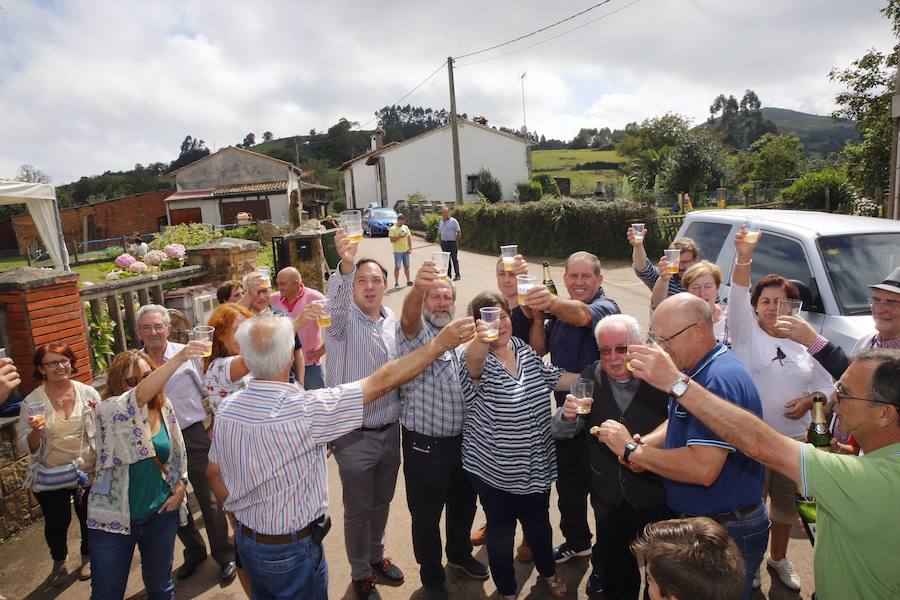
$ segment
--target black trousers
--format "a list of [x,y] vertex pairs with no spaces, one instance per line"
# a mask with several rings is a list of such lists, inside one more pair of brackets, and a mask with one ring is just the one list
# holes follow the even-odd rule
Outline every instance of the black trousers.
[[573,440],[556,440],[558,471],[557,487],[560,518],[560,528],[566,543],[571,547],[581,550],[591,545],[591,535],[587,519],[587,500],[591,477],[588,462],[588,454],[585,441],[582,436],[576,436]]
[[80,502],[77,489],[66,489],[40,492],[36,492],[35,495],[41,507],[44,517],[44,536],[54,561],[65,560],[68,552],[67,541],[67,533],[71,522],[72,508],[73,506],[80,525],[81,541],[80,551],[83,556],[89,555],[88,542],[88,533],[86,524],[87,514],[87,494],[90,488],[86,488]]
[[403,466],[408,507],[411,515],[413,548],[416,560],[419,565],[422,584],[427,585],[442,583],[446,578],[442,564],[441,537],[439,527],[441,515],[445,510],[446,552],[448,561],[460,563],[473,554],[470,533],[476,510],[476,495],[462,467],[461,454],[462,436],[439,438],[424,435],[402,428]]
[[[596,521],[597,541],[593,547],[591,560],[594,574],[602,574],[604,581],[604,592],[606,597],[624,600],[638,600],[640,591],[641,580],[638,562],[630,549],[630,544],[642,534],[645,526],[649,523],[674,518],[674,514],[664,503],[641,508],[637,508],[624,500],[616,506],[597,500],[592,495],[592,504]],[[650,598],[647,591],[644,598]],[[609,485],[616,484],[614,479]]]
[[453,278],[455,272],[456,276],[461,276],[460,272],[458,258],[458,241],[441,241],[440,243],[442,251],[450,253],[450,263],[448,266],[448,277]]

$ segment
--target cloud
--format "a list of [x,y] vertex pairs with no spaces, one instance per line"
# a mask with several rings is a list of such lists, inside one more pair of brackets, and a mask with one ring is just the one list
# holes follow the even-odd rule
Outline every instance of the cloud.
[[[20,164],[31,163],[51,175],[57,184],[109,170],[130,169],[134,164],[173,160],[186,134],[201,138],[214,148],[240,142],[248,131],[284,136],[327,128],[342,117],[370,125],[376,109],[398,100],[451,55],[459,56],[523,34],[591,5],[587,2],[549,3],[538,0],[459,1],[451,6],[401,0],[378,3],[337,0],[327,3],[298,3],[286,0],[258,3],[165,1],[139,4],[100,0],[11,3],[0,10],[0,132],[0,176],[11,176]],[[706,117],[709,105],[718,93],[739,95],[753,88],[765,104],[827,115],[839,88],[825,77],[833,66],[844,66],[870,48],[889,49],[893,43],[887,20],[878,13],[882,0],[760,0],[751,3],[726,0],[613,0],[583,17],[513,45],[458,61],[455,71],[459,111],[487,117],[492,124],[519,128],[523,120],[521,72],[526,71],[524,117],[530,129],[551,137],[572,138],[581,126],[615,127],[668,112],[682,113],[697,122]],[[403,102],[438,108],[449,107],[445,68]],[[559,34],[601,17],[596,21],[553,40]]]

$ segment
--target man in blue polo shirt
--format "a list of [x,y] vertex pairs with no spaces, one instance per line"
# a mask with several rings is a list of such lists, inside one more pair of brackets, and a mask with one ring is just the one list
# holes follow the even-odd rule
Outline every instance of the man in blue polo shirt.
[[[720,523],[737,543],[746,563],[746,578],[742,599],[748,599],[752,591],[752,581],[765,553],[770,524],[765,504],[761,501],[764,467],[740,452],[717,436],[678,402],[691,379],[718,396],[758,416],[762,413],[759,394],[745,367],[732,353],[715,339],[710,308],[704,301],[690,294],[681,293],[668,298],[658,306],[651,319],[652,337],[685,375],[670,390],[669,417],[665,424],[648,435],[638,436],[637,442],[623,424],[613,421],[603,422],[598,436],[611,450],[636,469],[650,470],[664,477],[669,508],[683,516],[707,516]],[[634,365],[636,375],[640,375],[640,367]]]
[[[530,344],[540,356],[550,351],[552,364],[577,373],[596,361],[599,351],[593,330],[600,320],[609,314],[619,314],[620,310],[616,302],[606,296],[601,286],[603,279],[600,261],[596,255],[581,251],[570,255],[565,264],[564,282],[570,297],[569,301],[550,293],[545,286],[537,286],[526,294],[526,309],[554,317],[543,328],[533,327],[530,333]],[[591,555],[591,536],[587,518],[587,499],[590,482],[590,473],[585,431],[570,439],[556,440],[558,471],[557,487],[561,530],[566,542],[554,549],[554,558],[558,564],[575,557]],[[562,406],[566,397],[565,393],[555,392],[556,406]]]

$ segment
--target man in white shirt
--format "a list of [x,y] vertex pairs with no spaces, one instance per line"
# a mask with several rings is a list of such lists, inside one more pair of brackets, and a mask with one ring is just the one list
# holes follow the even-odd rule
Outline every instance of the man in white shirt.
[[439,235],[442,251],[450,253],[451,264],[448,267],[448,277],[452,277],[454,281],[461,280],[458,258],[458,254],[459,242],[461,238],[461,228],[457,220],[450,216],[450,212],[448,207],[442,208],[442,219],[439,224]]

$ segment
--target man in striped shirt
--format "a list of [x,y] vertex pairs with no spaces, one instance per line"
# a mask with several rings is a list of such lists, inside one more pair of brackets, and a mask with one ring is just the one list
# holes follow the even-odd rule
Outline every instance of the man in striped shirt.
[[[487,567],[472,556],[472,545],[469,534],[476,510],[476,495],[462,467],[462,434],[464,418],[464,399],[459,380],[460,357],[456,348],[444,353],[417,377],[400,388],[403,462],[408,506],[411,514],[413,547],[428,600],[443,600],[447,598],[441,548],[440,517],[446,505],[447,565],[456,568],[477,579],[488,579]],[[438,271],[434,262],[429,260],[417,272],[414,287],[404,301],[398,344],[400,354],[407,354],[431,342],[454,317],[456,292],[450,281],[438,279]]]
[[[381,598],[374,586],[376,574],[382,582],[398,585],[404,581],[404,573],[384,554],[384,534],[400,464],[399,392],[390,390],[365,407],[361,425],[335,441],[334,452],[343,488],[345,548],[351,568],[351,576],[357,597],[363,600]],[[397,322],[391,310],[381,304],[387,288],[387,271],[375,260],[364,258],[355,263],[358,246],[350,241],[342,229],[335,236],[337,250],[341,259],[337,270],[329,279],[327,296],[333,325],[326,330],[326,344],[329,355],[326,372],[326,385],[332,387],[361,379],[397,357]]]
[[337,387],[306,391],[289,382],[293,344],[293,326],[288,318],[264,315],[243,322],[235,335],[253,378],[247,388],[232,395],[218,413],[210,453],[209,479],[232,521],[242,561],[250,577],[254,599],[286,598],[315,599],[327,597],[327,567],[320,542],[328,503],[326,459],[326,444],[362,425],[364,407],[415,376],[445,352],[471,339],[475,333],[473,319],[460,319],[445,327],[440,334],[422,348],[387,364],[363,379]]
[[[627,231],[627,239],[633,247],[632,258],[634,271],[638,278],[652,291],[660,275],[659,268],[651,264],[643,245],[643,238],[637,239],[633,228],[629,227]],[[675,239],[668,248],[680,250],[679,273],[671,277],[668,284],[667,297],[686,291],[681,283],[681,277],[685,270],[697,262],[699,258],[699,247],[693,239],[686,237]]]

